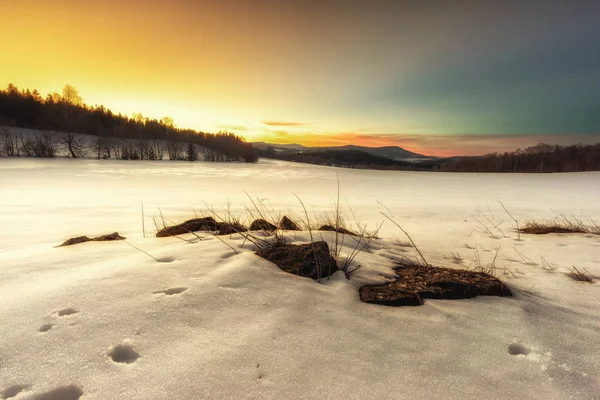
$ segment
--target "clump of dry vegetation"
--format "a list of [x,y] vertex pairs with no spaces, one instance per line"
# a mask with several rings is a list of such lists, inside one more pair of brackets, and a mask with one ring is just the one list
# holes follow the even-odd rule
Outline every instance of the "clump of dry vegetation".
[[[334,204],[333,212],[326,212],[312,218],[299,196],[295,195],[302,207],[303,215],[299,217],[293,213],[289,214],[291,218],[277,210],[267,199],[254,198],[245,192],[249,202],[244,205],[242,212],[234,212],[229,201],[225,205],[224,210],[218,211],[205,203],[207,212],[200,215],[194,210],[195,218],[177,224],[165,219],[160,210],[160,217],[154,219],[158,237],[172,236],[191,243],[192,241],[180,235],[193,234],[198,241],[203,240],[196,232],[204,232],[213,236],[238,253],[232,245],[219,236],[238,234],[244,239],[240,246],[251,243],[259,255],[271,255],[277,253],[277,257],[288,261],[302,253],[303,258],[294,262],[303,261],[302,268],[297,265],[289,270],[310,270],[310,276],[318,281],[329,276],[339,270],[343,271],[348,279],[362,267],[353,262],[360,252],[370,252],[370,244],[376,238],[383,222],[373,230],[369,230],[366,225],[358,222],[353,212],[356,223],[351,227],[346,221],[340,201],[340,190],[338,178],[337,198]],[[308,244],[292,246],[294,231],[305,230],[309,233]],[[306,248],[313,256],[306,258]],[[323,257],[323,249],[328,253],[328,257]]]
[[582,271],[573,266],[569,272],[566,275],[572,279],[576,281],[582,282],[593,283],[598,279],[600,279],[600,277],[594,275],[585,269]]
[[588,226],[580,219],[576,217],[561,216],[548,221],[536,221],[534,220],[526,221],[519,231],[526,234],[535,234],[540,235],[544,234],[557,233],[567,234],[576,233],[594,233],[594,227]]

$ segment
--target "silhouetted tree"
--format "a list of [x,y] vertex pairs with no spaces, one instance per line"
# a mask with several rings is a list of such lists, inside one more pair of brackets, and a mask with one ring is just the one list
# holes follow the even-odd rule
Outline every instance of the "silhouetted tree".
[[189,161],[198,161],[198,153],[195,145],[191,143],[188,143],[186,155],[186,160]]

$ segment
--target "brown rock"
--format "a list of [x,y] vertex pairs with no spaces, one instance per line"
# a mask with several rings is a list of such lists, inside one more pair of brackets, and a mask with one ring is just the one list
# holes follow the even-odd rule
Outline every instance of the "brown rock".
[[81,236],[69,239],[59,246],[60,247],[64,246],[68,246],[82,243],[90,241],[106,241],[125,240],[126,238],[121,236],[116,232],[113,233],[99,236],[94,238],[90,238],[86,236]]
[[283,216],[279,224],[280,229],[292,231],[299,231],[300,229],[297,224],[290,219],[286,216]]
[[357,234],[344,228],[340,227],[337,228],[333,226],[329,225],[324,225],[319,228],[320,231],[331,231],[354,236],[358,236]]
[[104,235],[93,238],[91,241],[110,241],[121,240],[125,240],[126,238],[121,236],[116,232],[113,233]]
[[[330,254],[328,246],[325,241],[318,241],[313,244],[293,245],[286,245],[276,246],[267,250],[257,252],[258,255],[274,263],[282,270],[296,275],[315,279],[324,278],[338,271],[338,268],[334,258]],[[318,260],[318,269],[316,260]]]
[[399,276],[396,281],[383,284],[362,286],[359,290],[361,300],[365,302],[391,306],[414,305],[422,305],[424,299],[464,299],[479,296],[512,296],[510,290],[498,279],[486,273],[446,268],[414,265],[400,265],[394,269]]
[[211,217],[205,217],[203,218],[199,218],[188,220],[180,224],[164,228],[157,232],[156,237],[164,237],[180,235],[192,232],[201,231],[217,231],[217,222]]
[[359,289],[360,298],[364,302],[390,306],[417,306],[423,304],[422,300],[417,293],[409,291],[404,291],[395,287],[385,284],[380,285],[370,285],[364,286]]
[[242,225],[238,223],[229,223],[221,222],[217,224],[218,231],[218,235],[228,235],[236,233],[244,232],[248,231],[248,229]]
[[262,230],[269,231],[274,231],[278,228],[275,225],[263,219],[257,219],[251,223],[249,230],[254,231]]
[[91,240],[89,237],[85,236],[80,236],[78,237],[70,238],[60,245],[59,247],[68,246],[82,243],[87,242]]

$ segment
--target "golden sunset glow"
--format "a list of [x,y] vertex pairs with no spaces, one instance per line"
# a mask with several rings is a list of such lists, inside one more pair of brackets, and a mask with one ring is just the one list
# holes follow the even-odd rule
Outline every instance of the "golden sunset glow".
[[[577,133],[586,143],[596,139],[587,137],[600,132],[597,122],[586,117],[597,96],[580,81],[557,82],[556,76],[535,68],[563,68],[554,52],[574,59],[571,48],[548,36],[547,41],[557,46],[527,64],[510,61],[533,56],[526,46],[541,46],[551,30],[544,25],[530,24],[524,16],[523,24],[511,28],[509,38],[501,23],[518,10],[507,8],[502,15],[482,14],[477,18],[418,5],[383,3],[371,7],[368,2],[241,1],[156,1],[1,0],[0,74],[4,86],[12,83],[21,88],[38,89],[42,95],[59,91],[66,83],[75,86],[88,105],[101,105],[128,116],[137,111],[150,118],[172,117],[178,127],[214,132],[227,129],[252,141],[322,145],[400,146],[412,151],[438,155],[479,154],[489,151],[505,151],[532,144],[546,133],[554,135],[546,142],[569,143]],[[539,79],[547,76],[548,86],[524,92],[532,80],[529,74]],[[548,27],[572,28],[551,19],[561,10],[548,10]],[[564,87],[578,95],[572,99],[554,96],[555,91],[565,92]],[[589,38],[574,30],[570,33],[583,47]],[[530,70],[516,70],[520,64],[533,65]],[[472,35],[478,28],[486,34]],[[508,87],[503,81],[522,86]],[[564,68],[581,68],[566,63]]]

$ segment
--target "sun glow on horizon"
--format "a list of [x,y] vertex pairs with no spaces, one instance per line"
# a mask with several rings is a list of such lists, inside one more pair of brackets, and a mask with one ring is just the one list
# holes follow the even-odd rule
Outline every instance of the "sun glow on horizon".
[[[569,14],[557,3],[532,12],[527,6],[497,7],[492,13],[482,1],[449,13],[449,6],[431,7],[403,2],[388,2],[374,6],[368,2],[348,0],[342,8],[323,2],[217,0],[193,1],[91,0],[6,0],[1,2],[0,44],[0,77],[20,88],[37,89],[42,94],[60,91],[65,84],[73,84],[88,105],[100,105],[128,116],[138,112],[154,120],[170,116],[178,127],[210,132],[230,131],[251,141],[326,146],[351,144],[367,146],[399,146],[414,152],[435,155],[471,155],[507,151],[544,141],[559,144],[600,141],[598,73],[597,9],[572,6]],[[510,30],[505,29],[507,20],[513,21]]]

